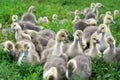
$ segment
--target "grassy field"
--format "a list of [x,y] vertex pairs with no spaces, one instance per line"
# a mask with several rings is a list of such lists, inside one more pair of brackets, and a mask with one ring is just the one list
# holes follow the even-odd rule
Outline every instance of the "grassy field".
[[[84,7],[89,7],[91,2],[100,2],[106,7],[103,9],[99,9],[100,13],[104,13],[107,11],[112,11],[112,13],[115,9],[119,9],[120,7],[120,0],[0,0],[0,23],[2,23],[2,29],[0,29],[0,43],[1,43],[7,40],[10,40],[15,42],[13,33],[7,33],[7,35],[3,34],[2,31],[5,28],[9,29],[10,27],[11,21],[12,23],[11,18],[13,14],[17,14],[19,17],[20,20],[21,18],[21,17],[27,10],[29,6],[33,5],[35,6],[37,11],[35,14],[37,19],[41,16],[46,16],[51,20],[52,13],[53,14],[57,14],[61,20],[62,19],[64,18],[68,19],[67,23],[61,25],[59,24],[55,24],[51,23],[47,24],[43,24],[44,27],[47,28],[54,30],[56,33],[60,28],[64,28],[67,29],[70,34],[72,35],[72,28],[73,26],[71,22],[73,20],[74,16],[68,13],[71,11],[73,11],[76,9],[80,10],[86,8]],[[38,80],[42,80],[42,75],[43,69],[42,65],[35,65],[23,64],[20,66],[17,65],[16,62],[11,61],[10,57],[1,49],[0,50],[0,80]],[[120,78],[120,72],[116,72],[118,71],[113,67],[113,64],[109,65],[111,66],[106,66],[102,58],[97,61],[93,61],[93,74],[90,80],[119,80]],[[116,46],[119,45],[120,39],[120,17],[119,15],[116,19],[115,17],[116,24],[110,26],[112,33],[115,38],[116,42]]]

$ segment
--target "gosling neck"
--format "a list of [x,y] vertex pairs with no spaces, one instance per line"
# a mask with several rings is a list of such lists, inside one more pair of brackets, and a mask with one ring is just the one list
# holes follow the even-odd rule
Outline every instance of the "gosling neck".
[[22,30],[20,26],[19,27],[16,31],[16,32],[20,34],[21,32],[22,34]]
[[56,40],[53,52],[53,55],[58,56],[62,53],[63,53],[63,42],[61,41]]

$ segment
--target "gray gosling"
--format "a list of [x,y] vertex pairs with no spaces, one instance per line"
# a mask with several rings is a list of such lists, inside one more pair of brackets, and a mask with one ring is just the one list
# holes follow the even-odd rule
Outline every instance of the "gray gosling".
[[90,75],[91,77],[92,71],[92,66],[90,57],[86,55],[82,54],[82,55],[77,56],[69,60],[67,64],[66,75],[67,79],[74,80],[79,80],[79,79],[75,77],[80,76],[80,80],[89,80]]
[[110,64],[111,62],[115,60],[116,52],[115,43],[116,43],[113,37],[111,36],[109,37],[107,37],[107,41],[109,45],[110,46],[106,49],[105,50],[103,53],[103,57],[106,63],[106,64]]

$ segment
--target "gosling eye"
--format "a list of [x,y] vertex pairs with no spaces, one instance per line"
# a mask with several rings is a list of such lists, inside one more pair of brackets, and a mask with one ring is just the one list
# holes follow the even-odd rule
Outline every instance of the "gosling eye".
[[13,27],[17,26],[15,25],[14,23]]
[[104,29],[104,27],[101,28]]
[[111,20],[111,18],[108,18],[108,20]]
[[12,17],[15,19],[16,19],[16,17]]
[[93,38],[93,40],[96,40],[96,38]]
[[61,35],[61,37],[65,37],[65,35]]

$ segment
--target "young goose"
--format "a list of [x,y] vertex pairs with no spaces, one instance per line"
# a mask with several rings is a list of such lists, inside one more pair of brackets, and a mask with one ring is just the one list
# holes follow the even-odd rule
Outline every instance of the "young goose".
[[74,34],[74,40],[69,47],[67,52],[66,52],[69,57],[72,58],[78,55],[83,54],[83,51],[80,45],[82,42],[82,38],[83,32],[80,30],[76,30]]
[[39,32],[37,32],[33,30],[24,30],[24,34],[25,33],[30,35],[32,39],[39,38],[37,37],[41,36],[49,40],[52,39],[56,38],[55,37],[55,32],[49,29],[45,29],[47,30],[43,30]]
[[99,35],[95,33],[93,33],[91,37],[90,43],[90,47],[88,52],[86,53],[85,54],[93,58],[96,57],[98,57],[100,54],[101,53],[98,48],[97,44],[101,43],[100,42],[99,39]]
[[4,50],[5,51],[9,53],[7,54],[14,58],[15,56],[15,47],[13,42],[11,41],[5,41],[7,42],[3,42]]
[[22,17],[21,21],[24,21],[29,22],[34,24],[37,23],[36,19],[33,13],[34,12],[36,11],[34,6],[30,6],[27,13],[25,13]]
[[[46,49],[47,48],[48,48],[52,47],[55,43],[55,39],[50,39],[48,42]],[[59,29],[63,31],[68,35],[69,35],[70,34],[66,31],[68,30],[63,29]],[[70,42],[69,39],[68,42]],[[68,37],[69,37],[70,36],[68,36]]]
[[72,20],[72,24],[74,24],[81,19],[80,18],[79,16],[75,16],[73,22]]
[[43,27],[41,26],[37,27],[39,26],[36,26],[33,24],[29,22],[22,21],[18,21],[18,16],[17,15],[13,15],[12,18],[12,23],[17,23],[21,26],[22,30],[24,30],[28,29],[38,31],[42,30]]
[[102,34],[100,36],[100,43],[101,41],[100,45],[98,45],[99,50],[102,52],[109,46],[106,39],[106,35],[107,31],[106,33],[107,27],[107,25],[105,24],[100,24],[99,28]]
[[57,14],[53,14],[52,17],[52,22],[54,22],[58,21],[58,15]]
[[[63,58],[59,57],[52,57],[50,58],[46,61],[46,62],[44,66],[43,77],[44,79],[49,80],[67,80],[65,75],[66,67],[66,62]],[[54,62],[56,63],[53,63]]]
[[98,27],[96,26],[90,26],[92,27],[88,27],[83,30],[83,36],[86,43],[89,44],[90,42],[91,35],[97,31],[98,29]]
[[88,19],[86,20],[81,20],[76,22],[73,26],[73,31],[75,32],[77,30],[82,30],[83,31],[86,27],[91,26],[93,26],[97,24],[97,21],[94,19]]
[[84,16],[88,13],[92,11],[95,6],[95,3],[92,2],[90,5],[90,7],[88,7],[81,11],[81,14],[85,15]]
[[46,16],[43,17],[43,22],[48,23],[49,23],[48,17]]
[[82,13],[78,10],[74,10],[76,11],[70,11],[71,14],[75,16],[78,16]]
[[96,3],[94,9],[93,7],[92,11],[86,14],[85,19],[88,19],[93,18],[97,20],[99,12],[98,9],[99,8],[103,6],[101,3]]
[[[89,80],[90,75],[91,77],[92,71],[92,66],[90,57],[86,55],[82,54],[82,55],[77,56],[68,61],[67,66],[66,73],[66,77],[71,80],[83,80]],[[77,76],[80,76],[80,78],[78,79],[77,78]]]
[[18,16],[17,15],[13,15],[12,18],[12,23],[18,22]]
[[23,39],[31,40],[31,39],[30,35],[23,33],[21,28],[19,24],[18,23],[14,23],[11,25],[11,29],[13,33],[15,30],[15,38],[17,41]]
[[43,28],[43,26],[36,26],[33,24],[29,22],[22,21],[22,22],[17,23],[21,26],[22,30],[25,30],[29,29],[30,30],[34,30],[38,32],[42,30]]
[[61,20],[59,19],[57,14],[53,14],[52,18],[52,22],[60,24],[65,24],[63,23],[67,22],[67,19],[63,19]]
[[100,17],[100,19],[104,20],[105,15],[112,15],[111,11],[107,11],[105,14],[101,14]]
[[80,15],[80,11],[79,10],[75,10],[74,14],[75,16],[79,16]]
[[[29,63],[33,64],[37,62],[38,63],[40,63],[40,58],[38,54],[35,50],[36,49],[33,49],[30,43],[25,43],[23,49],[22,48],[23,51],[22,56],[21,54],[18,60],[18,65],[20,65],[22,61],[22,59],[23,61]],[[23,59],[25,56],[25,59],[24,60]]]
[[106,36],[109,37],[107,36],[112,36],[109,26],[110,22],[111,23],[115,24],[115,21],[114,21],[112,16],[110,15],[105,15],[103,22],[103,24],[106,24],[107,25],[107,29],[106,33],[107,31]]
[[16,52],[15,56],[15,60],[18,61],[18,59],[23,52],[22,53],[23,50],[22,49],[24,48],[24,44],[29,44],[27,43],[31,44],[32,49],[35,49],[35,45],[29,40],[20,40],[16,42],[15,45],[15,54]]
[[118,16],[120,14],[119,11],[120,10],[114,10],[113,17],[114,15],[114,18]]
[[41,59],[43,64],[47,59],[48,58],[52,55],[53,56],[57,56],[61,55],[62,52],[63,54],[63,41],[64,41],[68,40],[68,36],[65,31],[61,30],[57,32],[55,40],[55,44],[50,48],[45,49],[41,54]]
[[109,46],[103,53],[103,57],[106,63],[106,64],[110,64],[115,58],[116,54],[115,41],[113,37],[111,36],[107,38],[107,43],[108,41]]

